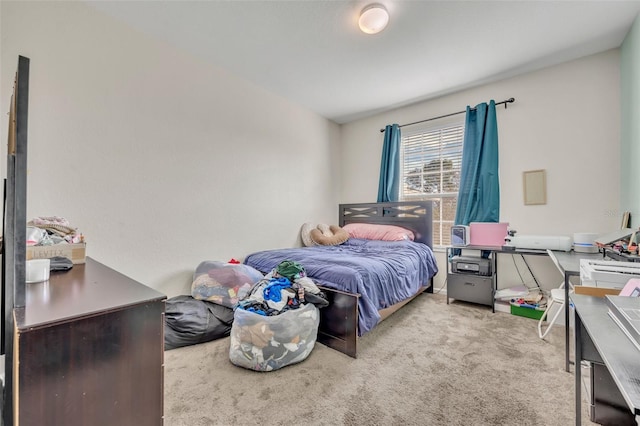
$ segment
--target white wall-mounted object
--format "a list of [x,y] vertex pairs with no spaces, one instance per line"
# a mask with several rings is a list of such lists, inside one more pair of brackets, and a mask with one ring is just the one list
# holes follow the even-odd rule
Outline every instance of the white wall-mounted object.
[[546,204],[546,170],[532,170],[523,172],[523,182],[524,204],[527,205],[542,205]]

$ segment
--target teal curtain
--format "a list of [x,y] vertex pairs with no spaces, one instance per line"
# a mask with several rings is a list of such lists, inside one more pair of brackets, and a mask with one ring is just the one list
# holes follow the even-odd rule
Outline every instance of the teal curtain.
[[384,141],[382,155],[377,202],[398,201],[399,195],[400,165],[400,128],[398,124],[393,124],[385,126]]
[[467,106],[460,183],[455,220],[455,225],[467,225],[471,222],[499,222],[500,197],[498,169],[499,165],[498,146],[498,135],[495,103],[492,99],[489,104],[482,103],[473,108]]

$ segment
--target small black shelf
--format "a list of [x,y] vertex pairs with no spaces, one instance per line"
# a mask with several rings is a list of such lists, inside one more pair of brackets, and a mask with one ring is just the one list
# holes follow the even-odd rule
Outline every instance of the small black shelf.
[[[502,247],[474,246],[466,246],[462,247],[447,247],[447,305],[450,298],[490,306],[495,313],[495,302],[494,298],[496,289],[497,277],[497,270],[496,253],[501,251]],[[478,256],[470,256],[481,258],[483,252],[488,253],[491,264],[491,271],[490,275],[481,275],[470,273],[453,272],[452,269],[450,259],[453,253],[456,249],[477,251]]]

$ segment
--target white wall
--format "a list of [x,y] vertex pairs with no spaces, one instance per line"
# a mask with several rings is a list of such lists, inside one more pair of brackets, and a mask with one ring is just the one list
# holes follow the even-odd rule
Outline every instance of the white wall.
[[[78,2],[1,2],[1,111],[7,112],[18,54],[31,58],[28,152],[28,216],[62,215],[86,235],[88,255],[170,296],[186,291],[199,261],[239,259],[256,250],[290,246],[299,242],[299,227],[306,221],[335,223],[340,178],[337,125],[318,115],[158,41],[142,35]],[[6,144],[0,162],[5,176]],[[7,123],[4,119],[0,131],[6,136]]]
[[[501,196],[501,221],[509,222],[512,228],[523,234],[552,235],[571,235],[576,232],[590,232],[603,233],[620,227],[618,171],[620,166],[620,84],[619,50],[615,49],[599,54],[437,99],[402,108],[342,126],[343,183],[340,202],[372,201],[376,199],[383,135],[378,131],[389,123],[404,124],[461,110],[492,99],[497,102],[513,97],[517,100],[506,109],[498,106]],[[522,171],[545,168],[547,175],[547,204],[524,206]],[[531,258],[535,273],[544,281],[547,288],[554,287],[560,282],[548,259]],[[517,285],[520,281],[509,256],[499,256],[500,286]],[[444,270],[444,255],[439,253],[439,266]],[[437,285],[442,285],[443,274],[439,273]],[[521,263],[521,271],[527,271]],[[429,124],[442,124],[436,121]]]

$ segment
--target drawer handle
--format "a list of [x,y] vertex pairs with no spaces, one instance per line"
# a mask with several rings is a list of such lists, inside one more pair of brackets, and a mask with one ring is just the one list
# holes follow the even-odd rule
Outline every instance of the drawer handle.
[[465,282],[464,284],[466,285],[475,286],[475,283],[471,282]]

